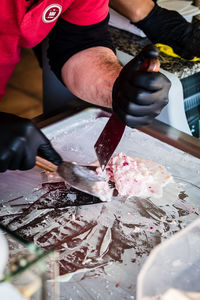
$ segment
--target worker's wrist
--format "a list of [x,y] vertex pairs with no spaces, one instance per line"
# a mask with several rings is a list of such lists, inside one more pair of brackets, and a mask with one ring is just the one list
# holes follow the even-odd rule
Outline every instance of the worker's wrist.
[[127,18],[134,23],[142,20],[150,14],[150,13],[153,9],[155,5],[155,3],[151,0],[142,0],[144,1],[138,0],[133,0],[135,1],[129,0],[125,0],[127,1],[121,0],[110,0],[109,3],[110,7],[112,8]]
[[129,18],[131,22],[136,23],[141,21],[147,17],[151,12],[153,9],[155,5],[156,4],[152,1],[149,1],[145,4],[146,1],[145,0],[142,6],[142,3],[140,7],[134,7],[134,5],[133,4],[132,11],[130,11],[130,18]]

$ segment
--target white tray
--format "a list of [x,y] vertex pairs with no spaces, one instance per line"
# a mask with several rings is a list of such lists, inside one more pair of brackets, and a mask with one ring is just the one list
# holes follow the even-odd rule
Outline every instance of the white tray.
[[[61,251],[60,264],[63,275],[56,279],[60,283],[61,296],[68,295],[66,299],[77,299],[77,295],[81,295],[81,299],[135,299],[137,275],[143,263],[154,246],[167,239],[198,217],[200,212],[199,190],[200,186],[199,172],[200,168],[200,160],[135,129],[126,128],[125,133],[116,151],[147,158],[162,164],[171,172],[175,179],[175,183],[169,184],[165,189],[163,198],[158,200],[133,198],[109,203],[95,204],[79,207],[64,207],[56,208],[56,202],[51,199],[50,194],[44,198],[46,190],[40,189],[41,183],[45,181],[58,181],[58,178],[51,177],[36,167],[32,171],[22,172],[13,172],[9,171],[4,174],[0,174],[0,199],[3,205],[0,214],[0,220],[25,238],[32,240],[38,245],[45,248],[52,247]],[[108,118],[97,118],[100,110],[94,109],[88,109],[80,113],[43,129],[44,133],[51,139],[53,145],[61,154],[65,160],[70,160],[82,163],[87,163],[97,160],[93,146]],[[43,200],[38,207],[36,202],[41,195]],[[19,197],[18,199],[9,202],[7,201]]]

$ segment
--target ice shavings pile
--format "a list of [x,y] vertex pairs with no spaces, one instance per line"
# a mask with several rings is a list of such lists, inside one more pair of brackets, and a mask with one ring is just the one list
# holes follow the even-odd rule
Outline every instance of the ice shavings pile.
[[103,177],[105,181],[96,182],[93,188],[96,193],[102,201],[107,201],[111,200],[112,196],[113,190],[109,185],[109,180],[115,184],[115,188],[118,192],[119,195],[124,196],[151,197],[159,198],[162,197],[163,191],[163,187],[167,184],[173,180],[169,172],[161,165],[153,161],[142,158],[132,156],[132,157],[126,155],[121,153],[111,158],[104,172],[99,166],[96,171],[96,172]]
[[[107,181],[98,181],[94,183],[93,187],[92,187],[94,192],[96,196],[100,198],[101,201],[111,201],[113,195],[114,189],[109,186],[109,182]],[[97,171],[99,172],[98,169]]]

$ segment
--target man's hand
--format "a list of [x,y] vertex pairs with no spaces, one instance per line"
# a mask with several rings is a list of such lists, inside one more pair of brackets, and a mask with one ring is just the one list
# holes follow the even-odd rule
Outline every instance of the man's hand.
[[140,70],[145,58],[158,58],[158,51],[156,47],[152,45],[149,45],[142,50],[142,52],[132,60],[123,68],[115,82],[113,89],[113,110],[126,125],[136,128],[141,126],[150,124],[155,117],[160,114],[161,110],[168,102],[168,94],[171,84],[169,80],[164,75],[160,73],[145,72]]
[[19,117],[11,114],[0,112],[0,172],[3,172],[9,169],[12,170],[27,170],[32,168],[35,164],[36,155],[39,154],[39,155],[57,165],[58,165],[63,161],[59,155],[53,148],[50,142],[44,135],[30,120]]

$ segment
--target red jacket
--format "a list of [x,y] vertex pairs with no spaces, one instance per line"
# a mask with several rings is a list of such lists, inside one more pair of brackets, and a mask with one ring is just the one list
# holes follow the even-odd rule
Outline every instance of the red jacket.
[[20,60],[21,48],[32,48],[45,38],[54,26],[59,16],[69,22],[78,25],[91,25],[100,22],[105,19],[108,13],[108,0],[39,0],[34,4],[35,0],[1,0],[0,38],[0,100],[5,93],[6,85],[16,65]]

